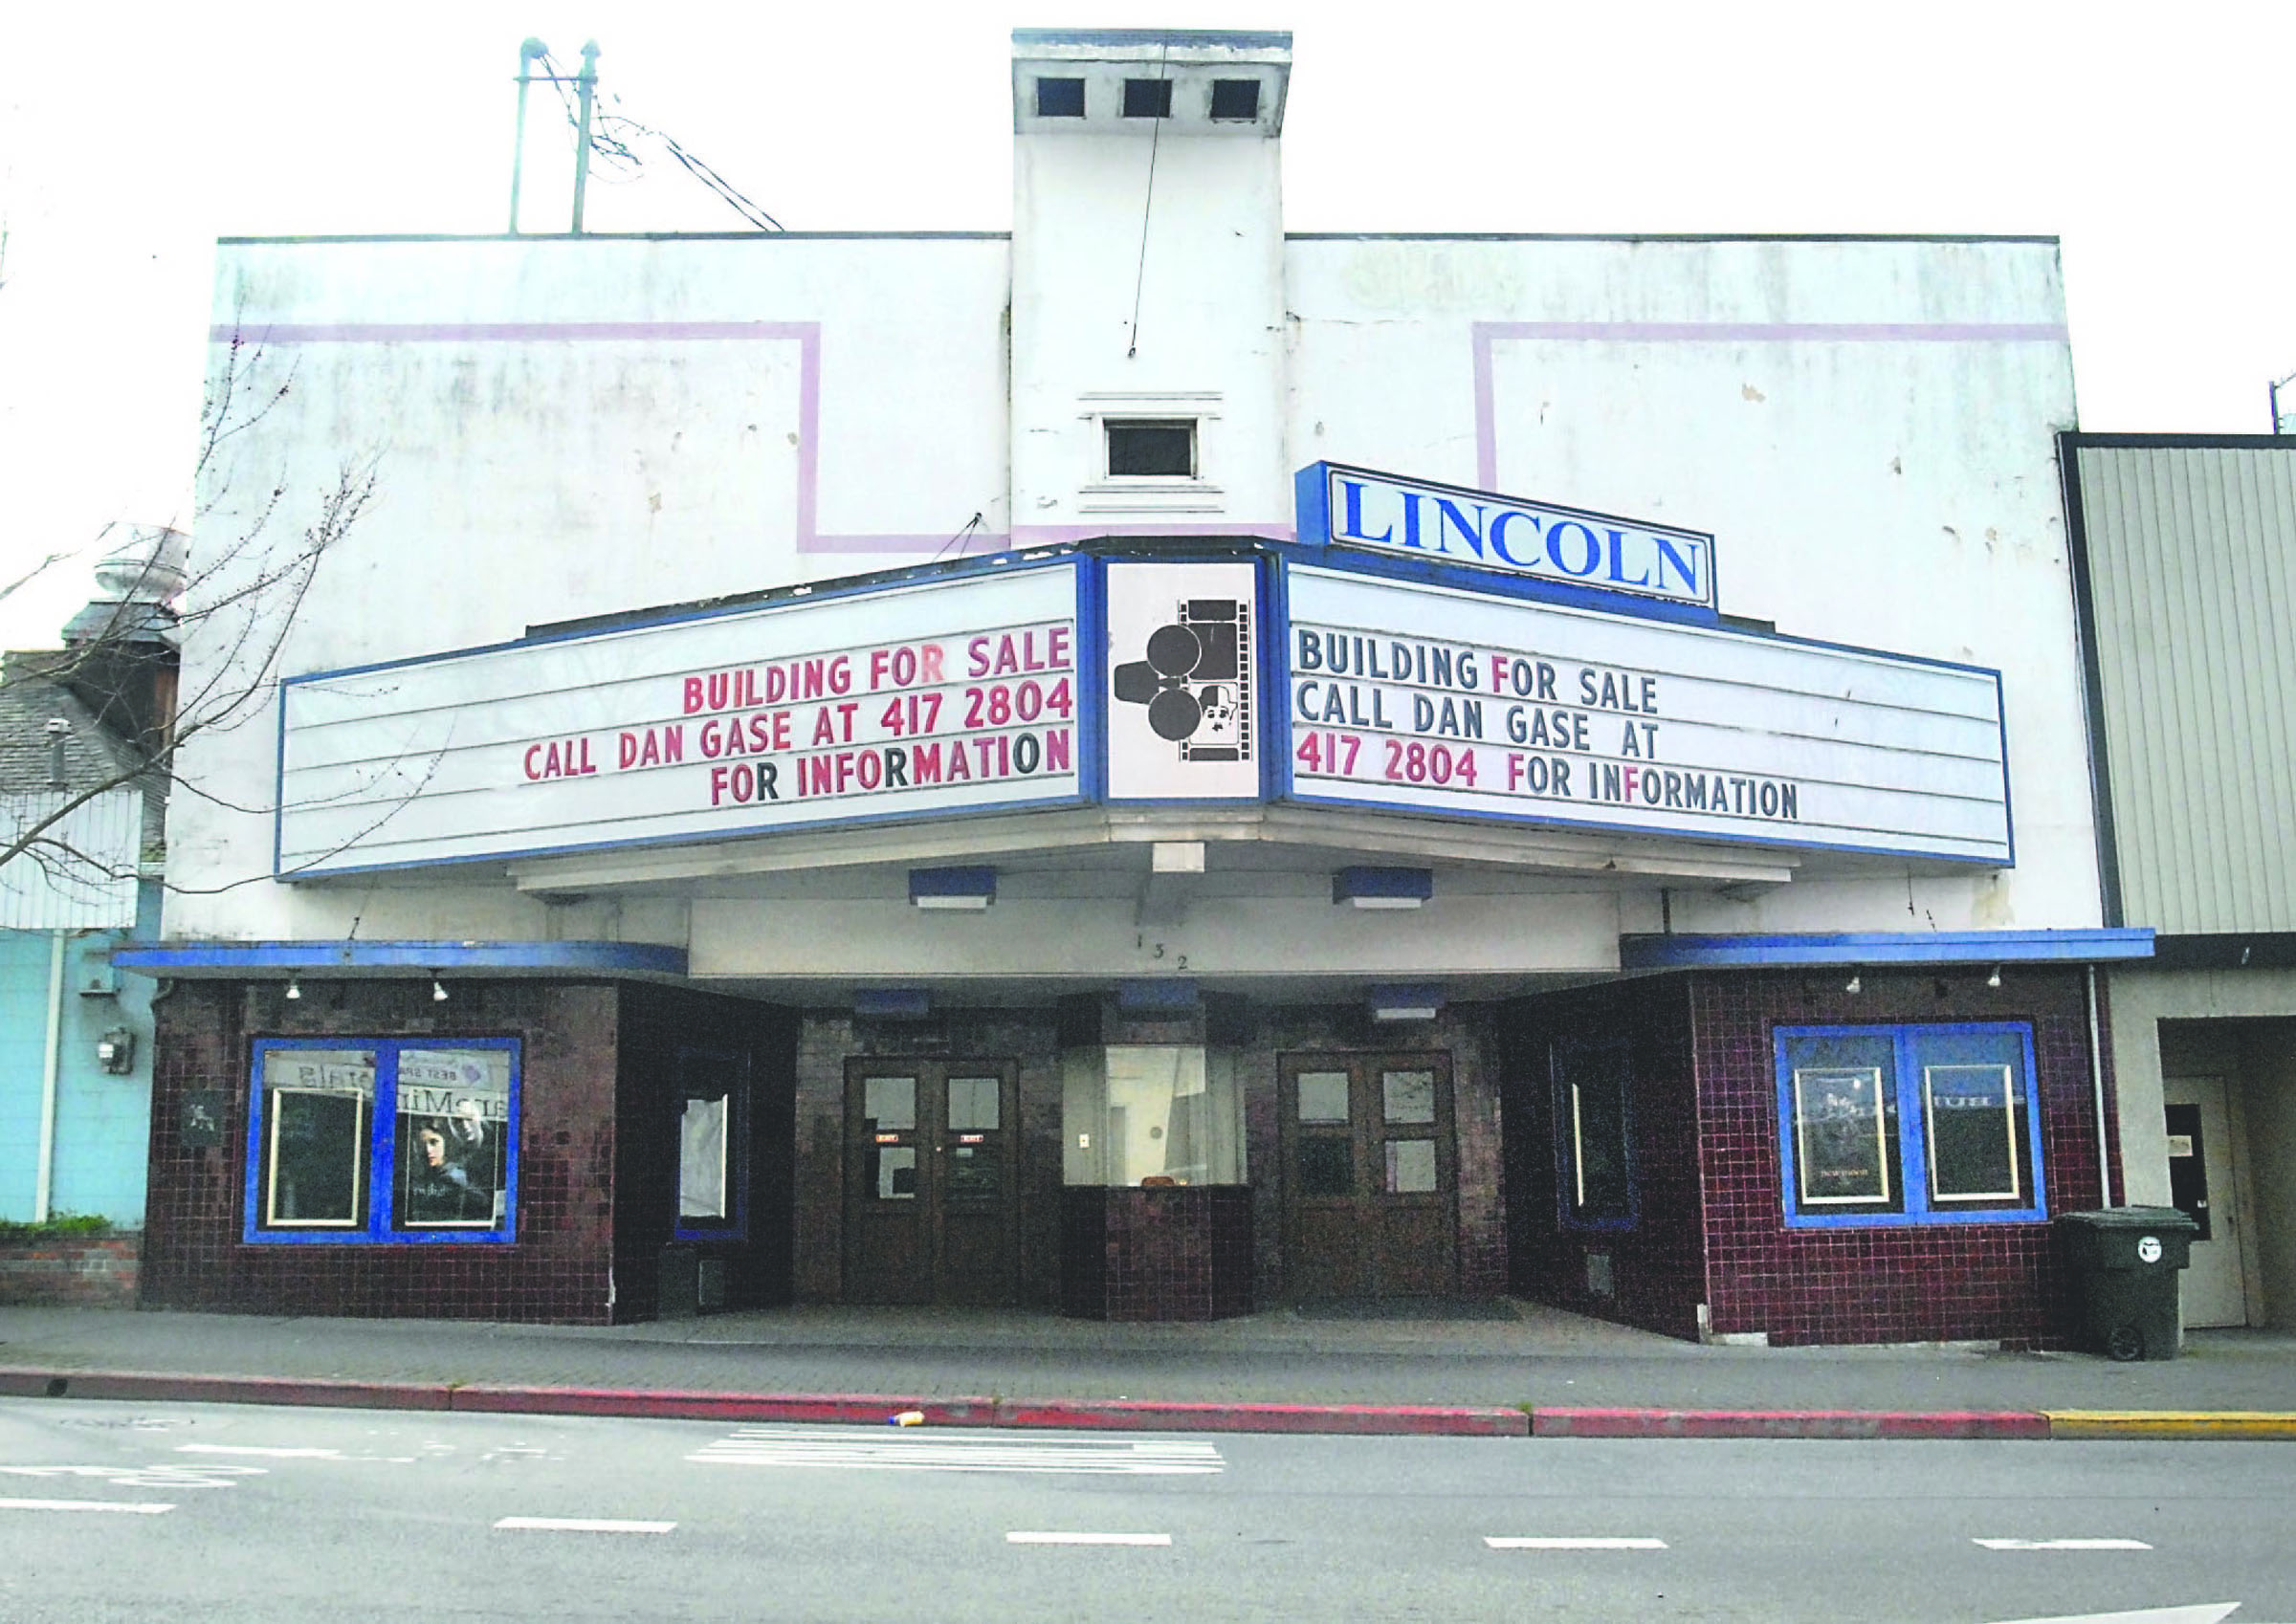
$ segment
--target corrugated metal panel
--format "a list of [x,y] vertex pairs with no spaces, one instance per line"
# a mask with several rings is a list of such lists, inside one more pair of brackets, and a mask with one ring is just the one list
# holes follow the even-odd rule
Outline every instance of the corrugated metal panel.
[[[138,860],[142,843],[144,796],[137,790],[113,790],[95,796],[44,833],[40,844],[0,867],[0,928],[19,930],[126,930],[135,924]],[[0,796],[0,850],[67,800],[66,791]]]
[[2102,698],[2101,715],[2125,922],[2176,934],[2296,931],[2296,449],[2085,446],[2076,449]]

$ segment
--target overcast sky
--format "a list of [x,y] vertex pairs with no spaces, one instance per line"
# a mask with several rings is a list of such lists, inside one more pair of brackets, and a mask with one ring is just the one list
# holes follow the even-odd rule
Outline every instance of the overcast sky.
[[[593,36],[618,111],[676,139],[791,229],[1003,229],[1009,224],[1009,31],[1016,26],[1291,28],[1296,40],[1284,147],[1287,218],[1292,230],[2040,233],[2062,237],[2082,426],[2092,430],[2266,431],[2266,383],[2296,368],[2296,226],[2285,163],[2296,143],[2296,4],[2120,6],[2037,0],[1935,0],[1919,7],[1795,3],[1550,5],[1190,0],[1170,14],[1063,4],[627,5],[405,0],[386,8],[248,2],[76,8],[16,0],[0,16],[0,581],[53,552],[90,548],[111,522],[184,521],[216,235],[500,231],[505,226],[518,45],[531,33],[569,63]],[[742,221],[650,143],[637,180],[592,187],[591,230],[742,230]],[[0,604],[0,645],[46,645],[88,594],[84,559]],[[572,157],[567,128],[538,104],[528,143],[527,229],[563,230]]]

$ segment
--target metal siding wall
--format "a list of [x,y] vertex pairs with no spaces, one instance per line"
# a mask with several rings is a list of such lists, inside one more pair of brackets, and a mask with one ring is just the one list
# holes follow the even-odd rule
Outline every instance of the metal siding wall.
[[2104,697],[2102,717],[2126,922],[2177,933],[2296,931],[2296,451],[2260,449],[2082,447],[2077,450]]
[[[144,799],[141,791],[122,789],[101,792],[69,813],[45,835],[52,845],[23,853],[0,869],[0,929],[33,931],[111,929],[127,930],[135,924]],[[54,811],[69,791],[0,796],[0,845]]]

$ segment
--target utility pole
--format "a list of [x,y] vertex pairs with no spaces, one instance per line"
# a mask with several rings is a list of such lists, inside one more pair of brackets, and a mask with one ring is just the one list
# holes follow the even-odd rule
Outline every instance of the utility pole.
[[547,46],[538,38],[529,36],[521,45],[518,78],[517,121],[514,136],[514,158],[510,204],[509,234],[519,234],[519,204],[522,170],[522,153],[532,63],[547,56]]
[[582,49],[583,66],[577,77],[580,110],[571,230],[573,235],[584,232],[584,212],[589,163],[591,123],[597,76],[596,63],[601,52],[596,40],[590,40]]

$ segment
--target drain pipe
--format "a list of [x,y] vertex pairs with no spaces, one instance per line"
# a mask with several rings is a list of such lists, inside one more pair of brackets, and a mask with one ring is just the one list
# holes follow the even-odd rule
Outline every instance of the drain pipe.
[[65,931],[57,930],[51,932],[52,943],[48,1010],[33,1222],[44,1222],[50,1218],[61,1044],[64,988]]
[[2092,963],[2086,971],[2086,999],[2091,1052],[2091,1072],[2100,1161],[2101,1207],[2113,1207],[2110,1167],[2110,1144],[2108,1124],[2096,969]]

